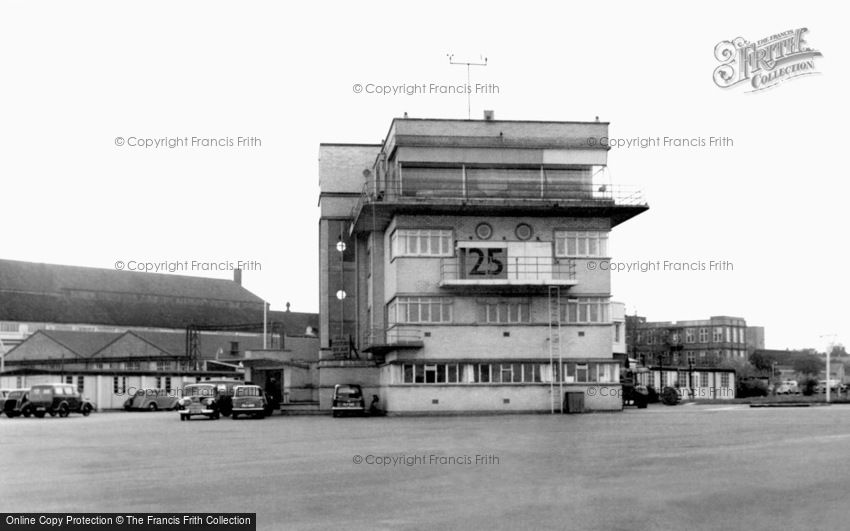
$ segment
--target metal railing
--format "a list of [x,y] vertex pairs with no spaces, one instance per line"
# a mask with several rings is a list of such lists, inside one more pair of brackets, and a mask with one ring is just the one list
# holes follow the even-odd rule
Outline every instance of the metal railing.
[[441,281],[446,282],[462,280],[474,280],[491,281],[495,283],[508,280],[515,281],[547,281],[551,280],[568,281],[575,281],[575,262],[571,259],[543,256],[539,257],[523,257],[505,258],[505,263],[495,266],[491,262],[482,273],[482,268],[471,262],[460,257],[443,258],[441,262]]
[[363,333],[361,348],[367,348],[373,346],[416,344],[422,341],[423,335],[421,330],[404,327],[394,326],[386,329],[382,328],[367,328]]
[[463,179],[460,174],[455,178],[380,181],[370,180],[364,183],[361,195],[351,212],[354,218],[366,204],[395,203],[410,204],[440,201],[455,201],[476,204],[509,204],[557,203],[562,205],[577,204],[595,204],[613,206],[643,206],[647,204],[642,191],[638,187],[627,185],[615,185],[595,179],[591,180],[562,181],[530,180],[526,179],[480,178],[472,180]]

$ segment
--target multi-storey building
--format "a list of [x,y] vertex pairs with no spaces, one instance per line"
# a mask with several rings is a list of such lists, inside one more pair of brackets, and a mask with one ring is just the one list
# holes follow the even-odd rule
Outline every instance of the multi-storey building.
[[375,145],[325,144],[320,145],[320,323],[322,355],[319,365],[322,407],[326,407],[333,383],[361,383],[391,413],[481,411],[560,411],[566,392],[582,394],[586,410],[620,410],[618,363],[612,352],[615,331],[612,323],[610,273],[596,265],[609,258],[608,235],[615,226],[649,209],[639,191],[611,184],[605,171],[608,150],[597,141],[608,134],[608,123],[417,119],[394,119],[383,142]]
[[676,322],[647,322],[643,317],[627,316],[627,336],[629,355],[643,365],[688,366],[715,366],[724,359],[748,359],[748,338],[749,330],[743,317],[713,316],[705,320],[680,321]]

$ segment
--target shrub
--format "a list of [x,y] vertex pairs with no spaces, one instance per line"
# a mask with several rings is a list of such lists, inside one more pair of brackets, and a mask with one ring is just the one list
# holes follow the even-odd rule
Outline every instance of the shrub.
[[814,394],[817,386],[818,386],[818,382],[815,378],[807,377],[802,383],[802,394],[805,396],[810,396]]
[[665,387],[662,392],[661,401],[666,405],[674,405],[678,404],[679,400],[679,395],[678,390],[672,387]]
[[768,386],[762,381],[754,379],[745,379],[737,381],[736,398],[760,397],[768,395]]

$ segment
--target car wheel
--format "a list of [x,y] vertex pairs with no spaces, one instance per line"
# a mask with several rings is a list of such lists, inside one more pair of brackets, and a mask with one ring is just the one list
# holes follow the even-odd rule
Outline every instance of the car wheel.
[[185,421],[188,420],[188,416],[184,414],[180,414],[180,419],[181,421]]
[[45,416],[45,412],[43,411],[37,411],[33,414],[38,418],[44,418]]
[[81,411],[82,415],[88,417],[92,410],[92,407],[88,404],[86,404],[82,406]]
[[260,412],[255,415],[255,418],[260,419],[264,419],[266,415],[264,412]]
[[57,413],[53,410],[48,411],[48,412],[51,417],[55,417]]
[[58,413],[61,418],[64,418],[69,416],[69,407],[68,405],[63,403],[60,406]]
[[339,412],[335,411],[332,411],[332,417],[335,418],[339,417]]
[[153,402],[151,402],[148,407],[149,411],[150,411],[154,412],[158,410],[157,404]]
[[22,411],[22,415],[27,418],[28,418],[32,415],[32,411],[28,408],[26,408]]
[[238,418],[238,414],[234,412],[233,412],[231,416],[232,419],[235,420]]

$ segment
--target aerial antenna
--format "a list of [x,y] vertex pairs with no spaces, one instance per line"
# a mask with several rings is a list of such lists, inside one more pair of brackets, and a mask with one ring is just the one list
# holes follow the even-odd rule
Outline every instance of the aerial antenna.
[[451,65],[465,65],[467,68],[467,88],[468,110],[468,118],[471,119],[471,77],[471,66],[478,66],[487,67],[487,58],[480,56],[478,62],[470,61],[454,61],[454,54],[447,54]]

